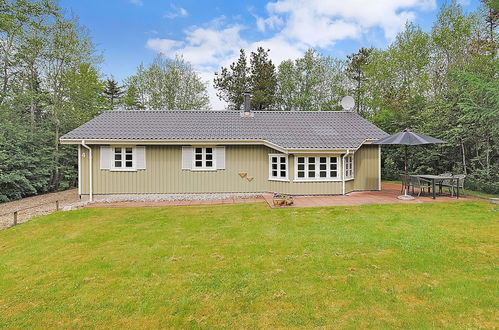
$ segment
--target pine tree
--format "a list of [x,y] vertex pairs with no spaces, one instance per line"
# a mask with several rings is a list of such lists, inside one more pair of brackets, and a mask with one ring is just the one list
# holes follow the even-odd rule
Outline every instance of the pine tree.
[[369,59],[373,51],[373,48],[361,48],[358,52],[347,56],[348,60],[347,73],[349,77],[353,80],[354,84],[354,88],[353,88],[355,100],[355,107],[357,113],[361,113],[365,111],[364,106],[364,97],[366,76],[364,72],[365,66],[369,63]]
[[252,96],[251,103],[253,108],[259,110],[268,110],[274,103],[277,86],[277,75],[275,66],[269,58],[268,53],[270,49],[266,51],[262,47],[258,47],[257,51],[251,53],[250,65],[251,65],[250,73],[251,73],[250,79]]
[[221,73],[216,73],[216,77],[214,80],[214,87],[218,90],[217,95],[220,99],[226,101],[231,109],[239,110],[243,103],[243,93],[250,90],[250,75],[245,52],[242,48],[240,51],[240,55],[237,61],[231,64],[229,68],[221,67]]
[[499,25],[499,1],[495,0],[480,0],[484,6],[485,13],[485,21],[487,30],[487,37],[490,49],[491,49],[491,53],[494,57],[497,52],[497,47],[495,35],[497,34],[497,29]]
[[260,46],[256,52],[252,52],[250,56],[250,64],[248,65],[245,51],[241,48],[239,59],[227,68],[222,67],[221,72],[216,74],[217,76],[214,80],[214,87],[218,90],[217,95],[220,99],[229,103],[229,108],[239,110],[243,103],[243,93],[249,90],[252,94],[251,100],[252,108],[259,110],[268,110],[274,102],[277,86],[277,75],[275,66],[267,55],[270,50],[265,50]]
[[112,78],[108,78],[105,85],[104,92],[110,103],[111,108],[114,108],[115,102],[118,101],[123,94],[122,87],[118,85],[117,81]]

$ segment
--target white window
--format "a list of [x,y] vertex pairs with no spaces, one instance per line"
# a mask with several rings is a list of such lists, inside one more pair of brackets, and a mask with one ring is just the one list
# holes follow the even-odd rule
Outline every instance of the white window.
[[275,180],[288,181],[288,159],[287,155],[277,154],[269,154],[269,180]]
[[338,180],[339,169],[338,164],[338,156],[329,156],[325,155],[323,156],[300,156],[296,157],[295,172],[295,181],[333,181]]
[[100,170],[123,171],[127,171],[146,170],[146,146],[137,146],[100,146]]
[[116,170],[135,170],[134,148],[130,147],[113,147],[112,168]]
[[223,146],[208,147],[196,146],[182,146],[182,163],[181,165],[183,170],[200,171],[208,171],[225,170],[225,147]]
[[345,157],[345,178],[348,179],[352,179],[354,176],[353,159],[353,155],[350,155]]
[[196,169],[205,169],[203,170],[209,169],[207,170],[215,169],[214,150],[214,148],[210,147],[195,147],[194,150],[194,159],[193,168]]

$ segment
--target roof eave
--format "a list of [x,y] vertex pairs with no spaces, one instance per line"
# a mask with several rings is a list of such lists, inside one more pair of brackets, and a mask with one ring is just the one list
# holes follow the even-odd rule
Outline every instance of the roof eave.
[[231,145],[252,145],[256,144],[261,145],[265,145],[273,149],[286,153],[321,153],[342,152],[348,150],[356,150],[364,144],[369,144],[377,139],[367,139],[357,147],[338,147],[326,148],[322,147],[316,148],[306,147],[302,148],[298,147],[292,147],[286,148],[266,140],[261,140],[257,139],[253,140],[155,140],[133,139],[76,139],[60,138],[60,144],[81,144],[84,140],[86,144],[90,145],[107,144],[129,144],[152,145],[202,145],[214,145],[218,144]]

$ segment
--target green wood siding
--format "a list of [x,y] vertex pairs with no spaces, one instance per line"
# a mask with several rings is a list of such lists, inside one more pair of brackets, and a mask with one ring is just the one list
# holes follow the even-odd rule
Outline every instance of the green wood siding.
[[[280,192],[294,194],[342,194],[342,182],[293,182],[294,176],[294,156],[289,154],[289,174],[290,182],[268,181],[269,167],[268,154],[278,152],[265,146],[257,145],[253,146],[231,145],[225,146],[226,154],[226,169],[214,171],[193,171],[181,169],[181,146],[156,146],[146,146],[146,170],[139,170],[135,172],[100,170],[100,146],[93,146],[93,194],[159,193],[206,193],[229,192]],[[362,147],[355,156],[355,180],[347,183],[347,191],[358,190],[377,189],[378,171],[370,170],[372,166],[378,166],[378,154],[377,147]],[[88,150],[82,148],[81,166],[82,182],[82,194],[89,194],[89,159]],[[241,178],[239,173],[248,173],[246,178]],[[361,170],[357,169],[359,163]],[[375,149],[375,153],[369,150]],[[253,178],[250,182],[247,178]]]
[[364,145],[358,150],[357,150],[354,156],[354,177],[352,190],[356,191],[369,190],[379,190],[379,184],[379,146],[377,145]]

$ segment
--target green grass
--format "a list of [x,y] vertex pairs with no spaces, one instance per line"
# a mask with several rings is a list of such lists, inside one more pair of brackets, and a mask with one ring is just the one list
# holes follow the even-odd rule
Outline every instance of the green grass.
[[263,328],[312,327],[335,328],[435,328],[493,328],[499,325],[498,254],[499,213],[487,202],[454,202],[295,209],[269,209],[263,204],[155,208],[85,209],[69,212],[58,212],[0,232],[0,328],[147,328],[170,327],[207,328]]

